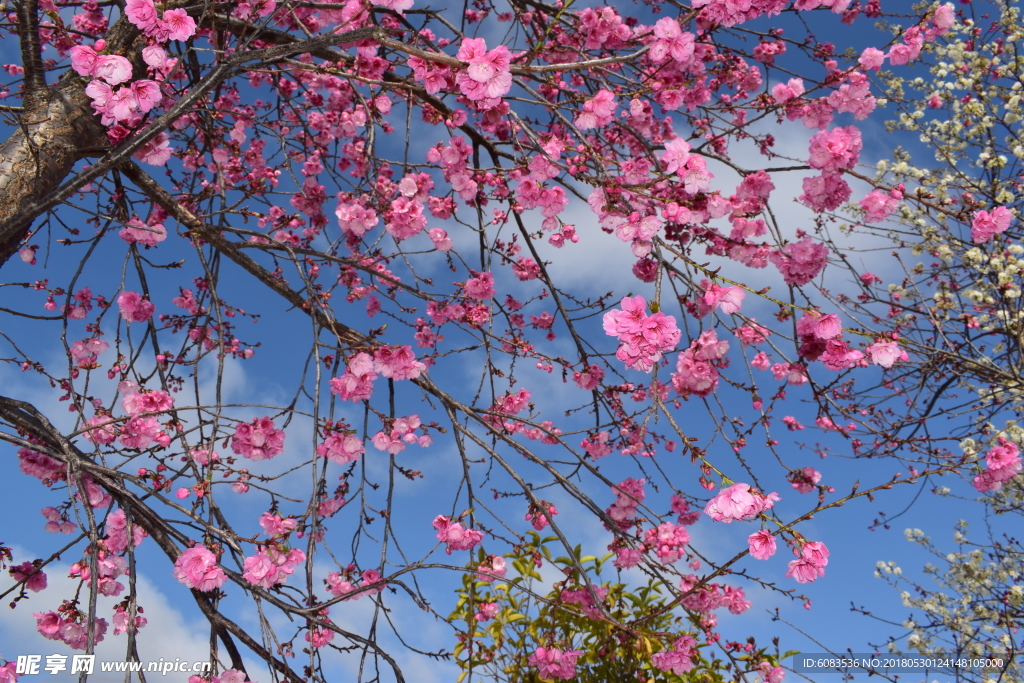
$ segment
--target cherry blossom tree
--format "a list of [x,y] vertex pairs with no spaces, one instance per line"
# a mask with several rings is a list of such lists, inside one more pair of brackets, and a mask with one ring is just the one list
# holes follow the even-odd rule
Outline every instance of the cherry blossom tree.
[[[1011,334],[1009,283],[994,275],[969,315],[960,283],[975,257],[947,237],[965,229],[982,250],[1005,244],[1019,229],[1013,191],[967,173],[950,180],[899,163],[874,175],[862,166],[878,105],[920,106],[931,98],[899,97],[902,74],[945,49],[968,18],[945,4],[887,16],[878,1],[708,0],[581,8],[527,0],[437,10],[406,0],[207,3],[25,0],[8,5],[3,28],[22,48],[1,91],[10,134],[0,150],[0,263],[12,279],[5,284],[0,431],[37,499],[55,552],[49,559],[0,555],[9,568],[15,609],[32,609],[40,636],[89,653],[103,640],[123,637],[126,661],[152,631],[135,588],[140,573],[159,573],[178,583],[210,625],[211,682],[327,680],[333,656],[356,653],[359,679],[410,680],[403,661],[455,662],[469,680],[573,679],[687,680],[695,668],[714,680],[782,680],[783,651],[722,636],[717,612],[744,613],[750,587],[810,605],[800,586],[829,579],[830,539],[808,537],[803,524],[859,498],[884,495],[940,474],[980,476],[987,486],[1013,479],[1017,438],[1006,436],[985,472],[927,428],[934,420],[967,414],[957,440],[981,436],[1004,391],[1016,392],[1017,342],[986,355],[973,329]],[[957,265],[908,268],[907,281],[886,291],[879,275],[854,263],[843,226],[864,227],[893,216],[909,226],[938,221],[919,244],[888,224],[882,237],[898,254],[929,250]],[[804,457],[840,452],[863,465],[863,476],[842,491]],[[691,542],[694,525],[743,534],[722,560]],[[402,619],[416,612],[449,626],[449,645],[427,645]],[[44,593],[47,567],[72,554],[75,595]],[[958,381],[983,383],[977,400],[932,399]],[[850,24],[866,27],[872,46],[847,46]],[[759,578],[760,566],[784,567],[785,583]],[[1012,71],[978,74],[973,83],[1010,81]],[[242,624],[238,602],[259,615],[258,630]],[[937,102],[979,119],[942,90]],[[775,188],[794,177],[802,189],[785,198]],[[111,613],[101,611],[99,596],[124,597]],[[440,606],[434,584],[459,597]]]

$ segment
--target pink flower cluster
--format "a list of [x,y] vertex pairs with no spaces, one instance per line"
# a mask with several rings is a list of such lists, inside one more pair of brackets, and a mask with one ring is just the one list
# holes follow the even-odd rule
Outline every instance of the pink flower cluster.
[[120,294],[117,299],[121,315],[121,317],[129,322],[145,322],[151,318],[155,311],[155,307],[153,303],[148,300],[142,298],[140,293],[132,291],[125,291]]
[[773,556],[776,551],[776,541],[773,535],[767,530],[763,529],[751,534],[748,538],[748,546],[750,555],[756,559],[762,560],[766,560]]
[[317,446],[317,452],[318,456],[327,458],[333,462],[342,465],[358,460],[361,454],[365,452],[363,441],[354,435],[331,431],[326,437],[323,443]]
[[646,531],[644,538],[644,545],[648,551],[653,550],[664,565],[672,564],[681,558],[685,552],[683,548],[690,540],[690,535],[684,527],[671,523],[662,523],[657,527]]
[[67,519],[66,514],[62,515],[60,511],[53,507],[48,506],[41,509],[41,514],[48,520],[44,527],[45,530],[50,533],[59,533],[68,534],[73,532],[78,526]]
[[690,395],[706,396],[713,392],[717,386],[719,374],[716,364],[724,358],[730,345],[727,341],[718,339],[715,330],[705,330],[700,337],[692,342],[690,347],[678,355],[675,372],[671,376],[672,385],[680,395],[686,397]]
[[988,451],[985,458],[986,469],[974,478],[973,485],[981,493],[1000,490],[1003,485],[1019,473],[1022,467],[1020,450],[1017,445],[1000,437],[999,444]]
[[580,651],[565,651],[553,648],[538,647],[536,651],[530,656],[528,661],[529,665],[538,667],[538,673],[541,679],[557,679],[570,680],[576,676],[576,660],[584,653]]
[[[344,579],[343,575],[338,572],[332,572],[327,575],[326,582],[329,590],[336,597],[348,596],[345,600],[357,599],[361,597],[378,594],[383,590],[383,585],[372,588],[367,588],[381,581],[380,573],[376,570],[369,569],[362,572],[360,586],[355,586],[349,581]],[[346,574],[350,574],[354,567],[350,567]],[[353,595],[357,590],[360,591]]]
[[796,489],[799,493],[804,494],[813,492],[821,479],[822,474],[812,467],[808,466],[801,469],[795,470],[790,473],[787,478],[791,483],[792,488]]
[[[124,585],[114,579],[127,573],[127,564],[124,557],[104,551],[100,551],[97,560],[97,589],[100,594],[107,596],[118,596],[124,589]],[[71,577],[77,577],[87,582],[91,579],[91,563],[89,558],[72,564],[69,573]]]
[[130,22],[159,43],[163,43],[169,40],[186,40],[194,35],[197,27],[195,22],[184,9],[167,10],[159,18],[153,0],[128,0],[125,7],[125,13]]
[[809,583],[814,581],[825,574],[825,567],[828,563],[829,552],[824,543],[818,542],[808,542],[800,549],[798,559],[789,562],[786,578],[794,578],[799,583]]
[[193,589],[203,592],[214,590],[223,585],[228,578],[218,563],[217,557],[203,545],[197,545],[182,552],[175,562],[174,577],[180,582]]
[[732,314],[739,311],[746,293],[742,288],[737,286],[723,287],[715,283],[710,283],[705,279],[701,284],[705,289],[705,294],[697,302],[698,313],[702,317],[717,308],[725,314]]
[[142,615],[137,615],[134,620],[134,627],[129,626],[130,615],[122,605],[118,605],[115,609],[113,616],[113,631],[114,635],[118,635],[128,632],[130,628],[133,632],[144,627],[148,623],[148,619]]
[[900,348],[898,342],[892,341],[880,341],[866,347],[865,351],[872,362],[885,368],[889,368],[897,361],[908,361],[909,357],[906,351]]
[[638,508],[645,498],[644,486],[646,482],[643,478],[639,480],[629,478],[612,487],[612,492],[616,494],[616,499],[607,512],[610,517],[621,526],[628,528],[632,524]]
[[387,452],[393,455],[405,449],[406,444],[412,444],[416,443],[421,447],[426,447],[432,444],[432,438],[427,434],[415,435],[415,430],[421,427],[421,419],[416,414],[395,419],[389,431],[380,431],[372,437],[373,445],[379,450]]
[[477,566],[477,580],[487,583],[491,583],[497,578],[505,578],[507,571],[507,565],[504,557],[496,555],[491,555],[484,562]]
[[[107,534],[104,540],[104,546],[112,553],[119,554],[125,551],[129,544],[127,515],[122,508],[108,514],[106,521],[106,530]],[[134,547],[139,547],[148,533],[138,524],[132,524],[132,543]]]
[[616,109],[616,104],[614,94],[606,89],[601,89],[590,99],[585,101],[581,110],[576,116],[575,123],[579,129],[586,130],[600,127],[608,124],[613,120]]
[[722,490],[707,503],[704,512],[714,520],[727,523],[752,519],[772,507],[780,499],[777,493],[763,494],[751,488],[749,484],[743,483],[737,483]]
[[373,367],[380,375],[397,380],[417,379],[426,367],[424,363],[417,361],[411,347],[405,344],[404,346],[380,346],[375,349]]
[[881,222],[898,209],[900,202],[903,198],[902,183],[899,187],[891,189],[887,195],[879,190],[872,190],[865,198],[860,201],[860,207],[865,211],[865,221],[872,223]]
[[[73,649],[85,651],[88,643],[88,628],[86,624],[82,623],[83,615],[76,610],[65,610],[63,606],[61,610],[69,616],[52,611],[45,613],[34,613],[33,616],[36,620],[38,633],[50,640],[60,640]],[[105,619],[97,618],[94,622],[94,643],[101,643],[109,625]]]
[[697,654],[696,641],[692,636],[685,635],[675,640],[671,649],[655,653],[652,657],[652,664],[661,671],[668,672],[681,676],[692,670],[693,666],[693,656]]
[[295,548],[287,551],[275,545],[266,547],[260,546],[256,555],[245,558],[243,578],[252,585],[267,589],[283,584],[287,581],[287,577],[294,572],[295,567],[303,563],[307,557],[301,549]]
[[124,410],[130,415],[135,416],[147,413],[165,412],[173,407],[173,399],[167,392],[160,390],[146,391],[132,387],[126,389],[126,393],[121,403]]
[[558,514],[557,508],[552,504],[542,501],[539,510],[535,505],[531,504],[527,513],[525,516],[525,520],[530,522],[534,529],[538,531],[542,530],[548,526],[552,517]]
[[282,536],[286,536],[297,527],[298,523],[294,518],[283,518],[270,512],[264,512],[259,519],[259,524],[267,537]]
[[606,334],[618,337],[621,343],[616,353],[616,357],[623,361],[627,367],[650,373],[655,363],[661,360],[663,353],[674,349],[680,338],[680,332],[673,317],[660,312],[646,315],[646,303],[643,297],[639,295],[634,297],[624,297],[621,302],[622,310],[611,310],[604,314],[603,325]]
[[128,220],[125,227],[119,231],[119,235],[127,244],[139,243],[149,247],[154,247],[160,242],[164,241],[168,235],[166,229],[160,222],[155,222],[148,224],[144,223],[137,218],[133,218]]
[[487,52],[485,39],[480,38],[464,38],[456,57],[468,63],[466,69],[458,73],[456,81],[461,92],[471,100],[478,101],[499,98],[508,93],[511,88],[512,78],[510,71],[510,52],[503,44]]
[[96,367],[97,358],[109,349],[109,343],[97,337],[75,341],[70,350],[70,354],[80,368],[87,368]]
[[676,18],[669,17],[663,17],[656,22],[653,29],[655,40],[652,44],[649,53],[651,60],[659,64],[663,64],[670,59],[680,63],[687,63],[693,55],[695,50],[695,36],[688,32],[683,32]]
[[374,369],[374,361],[368,353],[360,352],[352,357],[348,362],[346,371],[342,376],[330,379],[330,387],[331,393],[339,396],[344,400],[356,402],[367,400],[373,393],[373,381],[379,376]]
[[47,587],[47,575],[32,562],[24,562],[24,563],[10,567],[9,572],[13,579],[17,582],[25,581],[24,587],[33,592],[39,592]]
[[474,273],[475,277],[467,279],[463,287],[463,291],[466,296],[473,299],[481,301],[491,299],[495,293],[493,273],[483,272],[478,274]]
[[282,452],[285,438],[283,430],[276,429],[274,423],[268,415],[261,418],[256,418],[250,423],[243,423],[238,425],[232,437],[231,446],[234,453],[255,461],[270,459]]
[[446,552],[450,555],[453,550],[470,550],[483,540],[483,532],[473,529],[465,529],[462,524],[457,522],[453,523],[448,516],[438,515],[431,524],[437,531],[437,539],[446,544]]
[[1004,233],[1009,227],[1014,214],[1005,206],[998,206],[991,211],[979,210],[974,213],[971,230],[974,243],[979,244],[991,240],[995,235]]
[[821,170],[825,173],[831,174],[838,173],[846,169],[851,169],[857,163],[862,146],[861,132],[854,126],[832,128],[834,129],[821,131],[811,137],[809,164],[812,168]]
[[786,283],[797,286],[806,284],[816,277],[826,266],[829,253],[828,249],[822,244],[813,242],[810,237],[806,236],[801,240],[790,244],[772,253],[769,258],[783,276]]

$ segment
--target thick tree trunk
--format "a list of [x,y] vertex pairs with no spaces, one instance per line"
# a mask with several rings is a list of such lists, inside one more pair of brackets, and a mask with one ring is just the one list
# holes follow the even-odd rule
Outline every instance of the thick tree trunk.
[[84,156],[82,150],[99,148],[107,144],[104,128],[92,111],[89,98],[84,92],[84,79],[70,78],[59,83],[33,102],[22,114],[18,129],[0,147],[0,267],[12,256],[31,225],[34,217],[21,215],[33,203],[58,187],[71,171],[76,161]]

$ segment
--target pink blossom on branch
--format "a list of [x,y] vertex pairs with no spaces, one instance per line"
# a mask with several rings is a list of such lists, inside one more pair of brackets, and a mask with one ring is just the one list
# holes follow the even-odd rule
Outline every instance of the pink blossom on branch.
[[232,452],[255,461],[270,459],[283,452],[285,434],[282,430],[277,429],[270,417],[255,418],[251,423],[242,423],[237,426],[231,440]]
[[1005,232],[1009,227],[1014,214],[1004,206],[999,206],[990,211],[981,210],[974,212],[971,230],[972,238],[975,244],[988,242],[996,235]]
[[439,514],[434,520],[432,524],[437,531],[437,539],[446,544],[446,551],[449,555],[455,550],[470,550],[483,540],[483,533],[474,529],[465,529],[461,523],[457,522],[453,523],[448,517]]
[[763,512],[771,508],[779,498],[778,493],[763,494],[751,488],[749,484],[743,483],[736,483],[721,491],[709,501],[704,510],[713,520],[727,523],[752,519]]
[[621,302],[622,310],[613,310],[606,312],[603,318],[603,326],[606,334],[618,337],[621,343],[616,355],[627,367],[649,373],[654,364],[662,359],[662,354],[674,349],[680,338],[680,332],[673,317],[660,312],[647,315],[644,297],[638,295],[634,297],[624,297]]
[[214,590],[223,585],[228,578],[218,563],[215,555],[203,545],[197,545],[182,552],[174,563],[174,577],[180,582],[191,588],[203,592]]
[[460,91],[470,99],[476,101],[501,97],[510,91],[512,80],[510,69],[510,52],[503,44],[487,52],[485,39],[479,38],[466,38],[462,42],[456,58],[468,63],[466,69],[457,74],[457,83]]

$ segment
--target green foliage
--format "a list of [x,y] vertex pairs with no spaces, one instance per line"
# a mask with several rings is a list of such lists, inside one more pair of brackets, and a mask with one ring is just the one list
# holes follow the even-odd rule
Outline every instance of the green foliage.
[[[745,663],[778,662],[762,652],[750,653],[725,661],[711,655],[712,648],[702,641],[698,615],[668,604],[666,585],[653,577],[637,588],[606,577],[616,570],[607,563],[614,555],[599,557],[582,554],[581,546],[576,546],[573,557],[553,557],[549,545],[559,539],[530,532],[529,541],[505,556],[510,570],[506,580],[482,581],[472,565],[458,592],[458,602],[448,621],[465,624],[454,650],[457,662],[463,670],[458,683],[474,683],[478,681],[507,681],[511,683],[537,683],[545,681],[528,661],[538,647],[582,651],[573,680],[582,683],[607,683],[611,681],[641,681],[647,683],[719,683],[737,678],[728,672],[754,669]],[[660,671],[652,665],[652,654],[671,648],[674,641],[685,634],[697,639],[700,653],[691,672],[683,675]],[[547,588],[539,571],[546,564],[565,576]],[[486,603],[498,604],[496,618],[480,622],[475,617]],[[481,551],[478,562],[485,562],[488,556]]]

